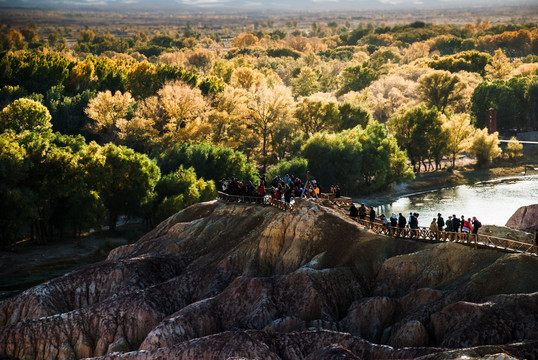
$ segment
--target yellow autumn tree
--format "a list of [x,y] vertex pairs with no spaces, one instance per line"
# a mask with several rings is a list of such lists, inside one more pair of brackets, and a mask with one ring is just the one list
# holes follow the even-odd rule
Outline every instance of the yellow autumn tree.
[[231,42],[231,47],[240,48],[246,48],[257,44],[259,40],[256,36],[250,33],[245,33],[237,35]]
[[501,48],[496,50],[491,64],[487,64],[484,69],[486,73],[486,78],[490,80],[494,80],[498,79],[502,80],[506,80],[510,74],[512,72],[513,68],[509,60]]
[[468,149],[470,145],[470,139],[474,132],[474,128],[471,122],[470,114],[461,113],[452,115],[443,125],[448,129],[448,134],[449,134],[447,147],[452,159],[452,165],[454,168],[456,158],[458,154]]
[[260,85],[264,82],[264,77],[261,73],[256,70],[252,69],[248,67],[237,67],[232,73],[230,82],[231,86],[237,88],[241,88],[245,90],[250,90],[252,87]]
[[253,129],[249,124],[249,119],[250,113],[247,105],[248,93],[246,90],[229,86],[214,99],[212,109],[208,117],[208,120],[211,126],[211,138],[214,143],[231,147],[239,150],[243,152],[250,158],[254,150],[259,144],[258,136],[254,133]]
[[164,147],[174,143],[187,141],[198,142],[209,136],[211,128],[206,119],[209,105],[199,88],[194,88],[180,81],[170,81],[157,91],[157,95],[144,99],[140,104],[134,118],[135,122],[123,128],[126,132],[132,136],[136,134],[142,135],[144,129],[151,129],[149,137],[157,137],[156,142],[160,142]]
[[120,128],[126,120],[125,118],[128,113],[129,107],[134,101],[129,92],[122,94],[119,90],[113,94],[108,89],[107,91],[98,93],[96,97],[89,101],[88,105],[85,110],[86,115],[93,121],[87,125],[89,131],[99,136],[104,144],[116,140]]
[[70,81],[71,85],[76,92],[79,92],[90,88],[91,83],[98,80],[98,78],[95,73],[95,67],[93,61],[88,56],[84,61],[80,62],[71,70],[70,77]]
[[474,134],[472,138],[470,147],[469,151],[477,160],[477,165],[482,166],[489,163],[494,159],[499,157],[503,153],[499,145],[498,133],[488,134],[488,128],[482,129],[477,129]]
[[264,84],[260,84],[253,89],[249,94],[247,104],[250,114],[250,125],[254,130],[262,139],[261,158],[263,166],[263,174],[266,170],[268,157],[268,142],[280,123],[289,117],[293,108],[293,99],[290,89],[282,85],[271,88]]
[[514,137],[512,137],[508,143],[507,148],[505,152],[507,156],[509,159],[513,159],[517,157],[522,157],[523,155],[523,144],[522,144]]

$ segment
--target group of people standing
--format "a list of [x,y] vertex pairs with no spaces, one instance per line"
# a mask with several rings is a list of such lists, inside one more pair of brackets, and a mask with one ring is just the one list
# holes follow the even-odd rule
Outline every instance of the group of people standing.
[[[271,198],[290,203],[292,199],[300,197],[304,194],[307,198],[319,197],[321,193],[321,188],[315,180],[310,181],[304,185],[300,178],[293,175],[286,175],[282,177],[278,175],[273,178],[268,187],[265,175],[259,176],[260,183],[257,187],[249,180],[245,182],[241,181],[234,177],[221,180],[219,190],[230,195],[247,196],[263,199],[266,195],[270,195]],[[330,190],[336,198],[340,197],[340,186],[331,185]]]
[[363,202],[358,209],[353,202],[349,209],[350,213],[350,216],[355,218],[357,217],[362,220],[366,219],[367,214],[372,224],[375,220],[376,216],[375,210],[371,207],[367,208],[366,207]]
[[477,234],[480,227],[482,226],[480,221],[475,217],[465,219],[464,215],[461,215],[461,217],[459,220],[456,215],[449,216],[445,224],[445,222],[440,212],[437,217],[433,219],[430,225],[430,231],[435,232],[445,231],[448,232],[457,232]]
[[[465,219],[464,214],[459,219],[454,213],[445,221],[440,212],[436,218],[433,218],[429,228],[430,232],[436,234],[442,232],[459,233],[457,232],[477,234],[481,224],[479,220],[475,217]],[[418,236],[419,223],[418,220],[419,214],[415,212],[411,212],[407,218],[400,212],[398,216],[393,212],[389,219],[383,214],[379,215],[379,219],[388,232],[399,235],[410,230],[410,237]],[[349,209],[349,215],[353,218],[357,218],[364,220],[368,216],[370,223],[372,229],[376,218],[375,210],[371,205],[368,209],[363,203],[357,208],[353,203]]]

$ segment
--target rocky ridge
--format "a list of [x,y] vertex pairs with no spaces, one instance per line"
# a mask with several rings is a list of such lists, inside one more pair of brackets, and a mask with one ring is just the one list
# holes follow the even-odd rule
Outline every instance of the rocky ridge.
[[538,203],[533,205],[525,206],[520,207],[510,218],[506,224],[506,226],[512,228],[524,231],[533,233],[538,230]]
[[7,358],[30,359],[73,359],[99,357],[105,359],[199,359],[203,358],[294,359],[369,359],[406,358],[439,359],[462,356],[478,358],[496,354],[528,359],[538,358],[538,259],[534,256],[504,253],[485,249],[477,250],[454,243],[425,243],[376,235],[360,227],[328,203],[305,201],[298,203],[291,214],[274,208],[214,201],[189,207],[166,220],[136,243],[112,250],[106,261],[83,268],[33,288],[0,304],[0,354]]

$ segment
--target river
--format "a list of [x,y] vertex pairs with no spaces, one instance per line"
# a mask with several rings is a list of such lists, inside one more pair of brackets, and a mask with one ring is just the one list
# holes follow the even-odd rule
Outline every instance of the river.
[[457,214],[458,218],[463,214],[466,218],[476,216],[483,224],[504,226],[508,220],[519,207],[538,203],[538,175],[529,175],[516,178],[508,178],[493,180],[477,183],[473,185],[464,185],[432,191],[403,196],[391,203],[374,207],[377,215],[384,213],[389,217],[393,211],[398,215],[399,211],[407,217],[410,212],[419,212],[419,226],[429,226],[431,219],[441,213],[446,222],[449,215]]

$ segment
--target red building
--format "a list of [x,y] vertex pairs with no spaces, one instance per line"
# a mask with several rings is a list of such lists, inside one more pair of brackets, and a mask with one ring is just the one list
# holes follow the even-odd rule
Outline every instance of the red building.
[[497,131],[496,128],[496,109],[492,108],[486,110],[486,126],[488,129],[488,133],[491,134]]

